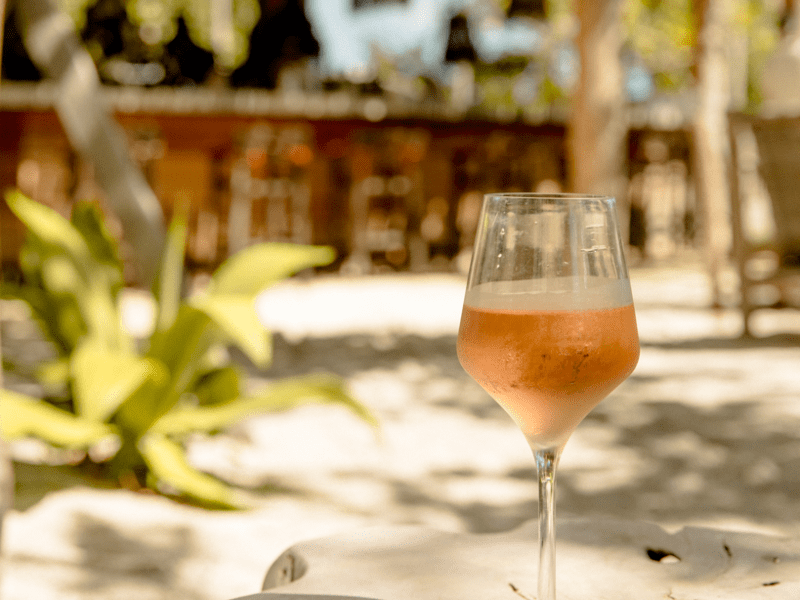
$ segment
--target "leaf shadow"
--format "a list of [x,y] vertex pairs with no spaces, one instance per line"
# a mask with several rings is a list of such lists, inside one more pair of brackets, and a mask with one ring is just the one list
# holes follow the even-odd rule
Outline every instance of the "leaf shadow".
[[34,506],[50,493],[75,487],[92,487],[102,489],[113,489],[117,487],[111,481],[92,477],[77,467],[70,465],[33,464],[21,462],[13,462],[15,491],[14,498],[14,509],[21,511],[26,511]]
[[80,561],[84,577],[74,584],[74,591],[80,593],[104,591],[110,593],[127,584],[141,592],[142,586],[156,590],[170,590],[170,595],[188,600],[198,600],[204,596],[195,590],[186,588],[179,574],[179,565],[194,552],[192,534],[190,528],[165,524],[140,531],[134,536],[123,532],[112,524],[85,513],[75,514],[73,532],[75,544],[81,553]]
[[[800,438],[794,433],[800,426],[800,418],[790,412],[776,422],[763,412],[770,398],[737,394],[737,399],[714,406],[695,406],[678,397],[680,386],[693,384],[693,377],[734,387],[748,375],[737,372],[736,362],[725,368],[718,359],[707,366],[694,364],[690,372],[635,373],[626,384],[622,405],[634,415],[622,415],[612,396],[591,412],[581,426],[602,432],[604,464],[579,462],[559,472],[558,509],[561,516],[605,516],[648,521],[694,522],[728,516],[758,523],[800,521]],[[275,368],[282,375],[324,368],[347,378],[367,369],[398,369],[402,362],[412,360],[430,367],[430,371],[468,386],[471,381],[459,365],[455,352],[455,335],[432,338],[401,334],[382,346],[362,336],[304,340],[294,343],[278,339]],[[342,472],[335,476],[373,479],[391,490],[390,503],[411,509],[433,509],[451,514],[470,532],[494,532],[512,529],[536,516],[536,499],[497,504],[489,495],[485,501],[458,502],[429,484],[431,479],[443,482],[480,476],[481,472],[461,468],[433,473],[425,483],[385,474]],[[677,342],[644,344],[644,348],[656,348],[677,353],[707,350],[709,356],[730,351],[800,347],[800,336],[786,334],[759,338],[706,338]],[[436,409],[465,412],[481,419],[508,421],[508,416],[487,394],[480,392],[468,399],[454,394],[423,400]],[[501,474],[500,479],[535,481],[534,460],[527,468],[514,467]],[[687,353],[686,360],[698,361],[698,355]]]

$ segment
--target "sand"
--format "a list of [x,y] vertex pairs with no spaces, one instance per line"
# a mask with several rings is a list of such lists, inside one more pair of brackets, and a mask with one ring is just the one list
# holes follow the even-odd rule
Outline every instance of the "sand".
[[[353,394],[378,415],[381,429],[375,431],[341,407],[311,405],[287,413],[254,417],[213,438],[199,436],[191,443],[191,459],[197,465],[254,491],[258,507],[242,512],[207,511],[151,495],[86,487],[67,470],[30,465],[42,456],[31,443],[14,445],[18,490],[15,509],[5,516],[1,599],[224,599],[257,592],[268,566],[287,547],[299,541],[375,525],[418,524],[448,531],[480,533],[508,531],[535,516],[535,472],[529,448],[509,418],[460,368],[454,346],[465,280],[458,275],[400,275],[350,279],[325,276],[288,282],[265,294],[260,305],[263,318],[277,334],[274,365],[268,372],[251,372],[250,385],[259,386],[274,378],[321,370],[342,375]],[[586,418],[567,445],[559,472],[557,504],[559,519],[614,517],[659,523],[669,529],[691,524],[800,537],[800,314],[794,311],[764,311],[756,319],[757,340],[740,340],[741,320],[735,309],[711,309],[708,283],[701,269],[691,267],[635,269],[631,275],[643,352],[634,374]]]

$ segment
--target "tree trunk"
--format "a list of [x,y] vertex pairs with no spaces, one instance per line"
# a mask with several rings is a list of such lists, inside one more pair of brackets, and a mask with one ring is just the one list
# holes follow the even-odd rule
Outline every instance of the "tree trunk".
[[732,242],[729,201],[729,186],[726,171],[729,150],[727,132],[727,113],[730,103],[729,70],[725,44],[730,11],[729,0],[694,0],[694,9],[698,19],[695,61],[697,81],[697,106],[694,122],[693,143],[694,165],[698,204],[702,211],[702,229],[708,268],[712,286],[714,305],[720,305],[722,292],[720,285],[722,272],[726,265]]
[[95,180],[105,191],[109,204],[122,224],[125,238],[132,246],[140,283],[148,287],[154,280],[159,267],[165,238],[162,206],[139,168],[131,159],[126,135],[106,106],[101,95],[101,85],[94,62],[74,29],[73,23],[59,8],[54,0],[25,0],[17,5],[25,46],[33,62],[58,88],[55,107],[72,147],[94,166]]
[[620,56],[623,40],[621,24],[623,0],[594,0],[577,4],[577,14],[580,30],[577,37],[580,60],[580,78],[573,100],[573,109],[570,123],[569,142],[571,177],[571,189],[577,192],[605,194],[617,198],[623,229],[623,235],[627,234],[628,215],[625,168],[627,160],[627,138],[628,128],[622,67]]

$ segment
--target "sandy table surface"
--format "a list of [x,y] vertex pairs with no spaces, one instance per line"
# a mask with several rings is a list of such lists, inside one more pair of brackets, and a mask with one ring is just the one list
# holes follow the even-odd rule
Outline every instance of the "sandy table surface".
[[[322,370],[344,376],[352,393],[375,412],[382,425],[377,433],[341,408],[311,405],[283,414],[255,417],[213,438],[197,437],[190,446],[193,463],[234,483],[260,490],[257,508],[244,512],[211,512],[145,494],[86,488],[65,472],[18,464],[18,504],[4,522],[2,599],[226,599],[258,591],[267,568],[284,549],[296,542],[373,525],[419,524],[453,532],[487,533],[511,530],[536,514],[534,471],[530,450],[508,416],[462,371],[455,354],[455,339],[465,281],[456,275],[401,275],[358,279],[323,277],[288,282],[266,293],[259,304],[264,321],[278,334],[273,367],[265,373],[251,372],[250,385],[257,386],[279,377]],[[731,309],[711,310],[708,285],[702,271],[691,268],[633,269],[632,278],[642,345],[641,361],[633,375],[587,417],[569,442],[562,458],[558,487],[558,512],[560,519],[613,517],[656,522],[673,529],[689,524],[800,536],[800,313],[769,311],[757,316],[758,340],[740,340],[741,318]]]

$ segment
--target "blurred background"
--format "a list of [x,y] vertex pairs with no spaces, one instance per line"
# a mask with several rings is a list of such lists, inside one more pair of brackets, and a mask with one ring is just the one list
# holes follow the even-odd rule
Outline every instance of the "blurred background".
[[[189,202],[191,230],[188,259],[196,271],[211,269],[232,252],[255,240],[286,240],[334,245],[340,257],[330,269],[359,273],[390,271],[463,270],[475,223],[478,199],[485,190],[599,191],[617,196],[634,260],[661,260],[709,250],[716,270],[731,248],[725,169],[726,111],[756,111],[763,102],[763,65],[779,46],[781,26],[793,9],[790,1],[671,2],[620,0],[588,6],[563,0],[333,0],[229,0],[179,3],[103,1],[60,3],[98,69],[103,98],[125,129],[132,153],[168,216],[176,203]],[[66,212],[73,198],[101,196],[86,160],[70,146],[54,111],[59,91],[42,76],[51,66],[31,59],[24,40],[25,16],[18,1],[6,0],[0,102],[2,130],[2,187],[14,186],[38,201]],[[12,268],[21,242],[20,227],[3,211],[3,268]]]
[[[643,350],[635,375],[587,417],[565,450],[559,492],[559,514],[651,520],[676,528],[690,523],[781,534],[800,535],[800,415],[796,407],[800,392],[800,198],[794,175],[800,168],[800,32],[797,0],[122,0],[0,0],[3,28],[0,91],[0,190],[16,190],[68,219],[78,200],[98,201],[121,260],[120,300],[125,328],[142,345],[153,331],[152,277],[162,256],[165,225],[178,215],[186,219],[184,292],[201,292],[224,261],[266,242],[328,246],[335,254],[257,296],[259,322],[274,333],[268,369],[234,348],[226,357],[243,374],[242,393],[279,380],[323,372],[334,374],[356,401],[356,416],[328,403],[253,415],[229,427],[195,431],[180,440],[192,467],[250,493],[251,512],[197,512],[196,501],[150,480],[112,476],[102,467],[114,451],[58,446],[25,434],[10,444],[16,488],[4,525],[4,597],[107,598],[227,597],[257,592],[265,568],[290,543],[364,525],[416,523],[464,533],[509,530],[535,515],[534,466],[523,438],[500,408],[462,372],[455,355],[455,334],[482,194],[492,191],[590,192],[616,196],[631,273]],[[5,296],[0,317],[6,388],[64,407],[74,402],[62,391],[55,395],[33,374],[54,354],[25,304]],[[0,204],[0,247],[4,281],[18,283],[26,273],[26,228],[8,203]]]

